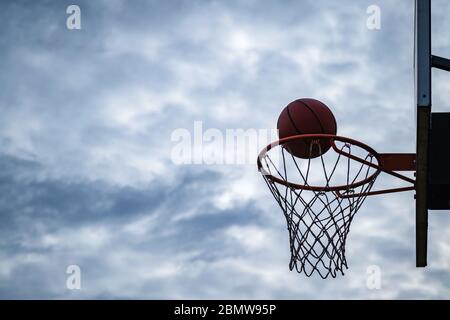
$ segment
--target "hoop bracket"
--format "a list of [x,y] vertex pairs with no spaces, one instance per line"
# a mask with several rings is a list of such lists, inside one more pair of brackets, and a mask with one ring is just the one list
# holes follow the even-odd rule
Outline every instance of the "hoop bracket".
[[383,171],[416,171],[416,153],[383,153],[379,154],[381,163],[380,162],[380,166]]
[[[337,153],[376,169],[415,185],[415,180],[405,176],[394,171],[416,171],[416,154],[407,154],[395,153],[397,154],[388,153],[380,154],[373,151],[373,153],[378,158],[379,164],[377,165],[369,162],[356,156],[342,150],[336,147],[334,143],[332,143],[332,147]],[[392,192],[398,192],[397,190]]]
[[378,154],[378,158],[380,162],[378,166],[345,152],[333,146],[336,152],[337,152],[352,159],[360,162],[405,181],[413,184],[413,186],[379,190],[362,193],[344,194],[337,190],[336,195],[340,198],[351,198],[365,196],[371,196],[392,193],[402,192],[415,190],[415,180],[400,174],[394,171],[416,171],[416,154],[410,153],[386,153]]

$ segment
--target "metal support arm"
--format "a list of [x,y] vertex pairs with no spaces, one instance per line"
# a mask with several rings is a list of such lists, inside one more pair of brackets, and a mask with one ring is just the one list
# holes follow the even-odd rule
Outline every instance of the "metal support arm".
[[441,57],[432,55],[432,67],[442,70],[450,72],[450,59],[448,59]]

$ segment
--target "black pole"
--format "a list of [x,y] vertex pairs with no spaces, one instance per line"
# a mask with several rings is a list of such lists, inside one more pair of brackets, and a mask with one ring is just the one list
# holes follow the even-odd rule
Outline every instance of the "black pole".
[[417,113],[417,152],[416,175],[416,267],[425,267],[427,264],[427,249],[428,217],[427,191],[428,185],[428,151],[431,109],[432,102],[431,97],[431,7],[430,0],[416,0],[416,63]]

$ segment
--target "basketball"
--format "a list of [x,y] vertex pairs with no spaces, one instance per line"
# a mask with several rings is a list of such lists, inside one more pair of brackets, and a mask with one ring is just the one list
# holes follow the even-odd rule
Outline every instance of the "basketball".
[[[304,98],[293,101],[285,107],[279,116],[277,126],[280,139],[298,135],[313,134],[329,134],[336,135],[337,131],[337,127],[335,118],[330,109],[323,103],[314,99]],[[304,159],[315,158],[320,156],[327,152],[331,147],[331,143],[329,139],[324,139],[314,143],[310,140],[305,140],[293,141],[286,143],[283,147],[291,154],[296,157]]]

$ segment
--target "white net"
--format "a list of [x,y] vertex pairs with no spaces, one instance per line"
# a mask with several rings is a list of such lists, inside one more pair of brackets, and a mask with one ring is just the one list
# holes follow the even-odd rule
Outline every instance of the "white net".
[[[273,161],[269,151],[260,157],[258,164],[261,173],[276,201],[284,213],[287,223],[291,256],[290,269],[309,276],[316,272],[324,279],[330,276],[335,277],[339,273],[344,274],[344,270],[348,267],[345,255],[345,246],[352,219],[363,203],[371,189],[380,171],[370,164],[378,164],[376,158],[367,150],[347,142],[333,140],[333,148],[317,158],[302,159],[292,156],[284,146],[275,149],[280,150],[279,161]],[[316,138],[316,142],[310,142],[310,150],[320,148],[320,144]]]

